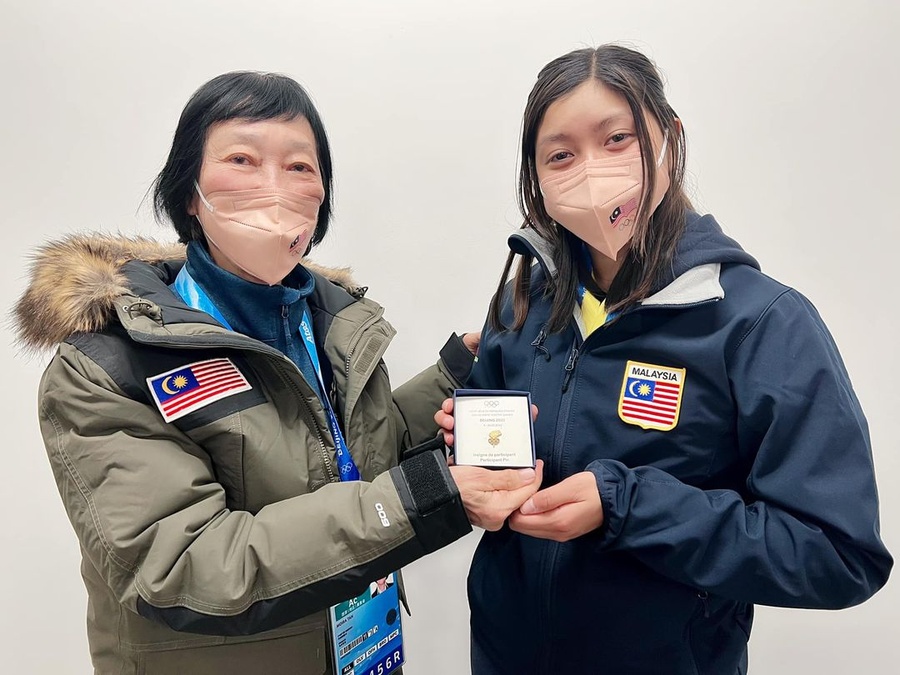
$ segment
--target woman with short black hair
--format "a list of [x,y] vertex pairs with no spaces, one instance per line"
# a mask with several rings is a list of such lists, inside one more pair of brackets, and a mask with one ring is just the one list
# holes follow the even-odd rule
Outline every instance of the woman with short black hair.
[[[399,611],[398,583],[372,599],[368,584],[461,537],[475,524],[493,530],[540,485],[534,470],[495,472],[469,467],[448,467],[441,452],[421,451],[399,463],[401,451],[435,436],[432,409],[470,371],[476,336],[450,339],[439,362],[393,395],[382,357],[394,333],[379,306],[345,275],[314,267],[302,257],[326,235],[331,210],[332,166],[327,138],[319,116],[302,86],[282,75],[238,71],[215,78],[196,91],[181,116],[168,159],[154,186],[157,215],[169,217],[185,247],[135,239],[82,235],[45,246],[35,258],[32,283],[16,308],[22,340],[32,348],[58,347],[40,386],[40,423],[54,476],[83,553],[82,573],[88,592],[88,633],[94,667],[100,673],[336,673],[346,660],[384,672],[394,671],[404,659],[396,621]],[[370,602],[391,627],[353,639],[330,628],[329,606]],[[356,661],[349,643],[369,660]]]

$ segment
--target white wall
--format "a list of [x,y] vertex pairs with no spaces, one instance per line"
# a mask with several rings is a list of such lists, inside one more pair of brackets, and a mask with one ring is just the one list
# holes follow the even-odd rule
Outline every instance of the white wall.
[[[341,2],[174,0],[134,3],[94,0],[0,0],[0,152],[0,221],[7,263],[0,271],[2,306],[8,309],[24,288],[26,255],[35,245],[80,228],[168,236],[140,202],[164,159],[181,108],[195,88],[215,74],[234,69],[278,70],[308,85],[324,116],[336,156],[337,212],[333,233],[316,255],[323,262],[351,264],[400,332],[387,357],[397,384],[430,361],[448,331],[479,328],[505,253],[505,234],[517,225],[514,198],[517,139],[524,102],[537,71],[546,61],[573,48],[626,39],[656,59],[668,77],[670,100],[686,124],[695,200],[761,261],[766,272],[800,289],[816,303],[836,337],[870,420],[882,500],[883,535],[891,549],[900,554],[900,456],[896,434],[898,362],[896,197],[900,148],[897,119],[900,6],[895,0],[726,2],[456,0],[440,4],[410,0]],[[3,337],[5,455],[0,530],[0,671],[12,673],[89,673],[77,545],[61,506],[38,433],[34,392],[44,361],[19,358],[8,330]],[[897,672],[900,585],[895,581],[867,604],[841,613],[760,609],[750,647],[752,672],[772,674]],[[467,672],[466,567],[477,538],[472,536],[408,569],[414,615],[407,623],[410,674]]]

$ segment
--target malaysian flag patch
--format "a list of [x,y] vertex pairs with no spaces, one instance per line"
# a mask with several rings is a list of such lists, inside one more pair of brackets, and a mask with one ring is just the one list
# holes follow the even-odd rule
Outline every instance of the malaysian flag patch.
[[678,421],[686,370],[631,361],[627,361],[618,408],[619,417],[625,422],[642,428],[666,431],[673,429]]
[[147,379],[151,393],[165,421],[171,422],[221,399],[252,389],[251,385],[229,358],[216,358],[191,364]]

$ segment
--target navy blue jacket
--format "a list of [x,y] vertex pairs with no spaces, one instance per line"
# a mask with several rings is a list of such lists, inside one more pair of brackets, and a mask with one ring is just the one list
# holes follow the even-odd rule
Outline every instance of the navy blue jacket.
[[[532,231],[523,230],[511,237],[511,247],[538,254],[531,287],[531,308],[522,330],[498,332],[486,326],[471,383],[475,387],[529,390],[540,411],[535,427],[537,455],[545,461],[545,487],[586,469],[595,475],[606,519],[600,530],[562,544],[520,535],[507,529],[483,535],[468,575],[473,640],[499,673],[647,673],[728,675],[745,671],[753,604],[814,608],[842,608],[865,601],[885,583],[893,562],[879,536],[878,504],[867,424],[834,342],[814,307],[799,293],[762,274],[755,260],[723,233],[712,217],[689,213],[686,232],[677,249],[671,281],[637,307],[583,339],[577,307],[570,326],[561,333],[547,334],[550,303],[542,294],[553,264]],[[643,428],[620,410],[629,362],[645,363],[652,382],[655,366],[683,370],[673,428]],[[505,324],[513,322],[509,297],[501,312]]]

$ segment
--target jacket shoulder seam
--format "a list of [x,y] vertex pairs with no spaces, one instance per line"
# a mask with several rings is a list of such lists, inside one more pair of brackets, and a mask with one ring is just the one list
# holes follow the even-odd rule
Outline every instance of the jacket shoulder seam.
[[791,292],[791,288],[785,288],[772,299],[760,313],[754,322],[745,332],[740,338],[737,343],[728,356],[727,361],[731,360],[746,340],[760,324],[764,318],[775,304],[783,297],[787,294]]

